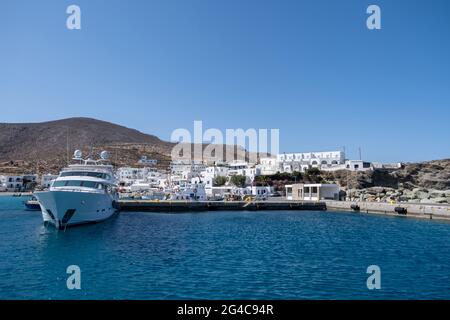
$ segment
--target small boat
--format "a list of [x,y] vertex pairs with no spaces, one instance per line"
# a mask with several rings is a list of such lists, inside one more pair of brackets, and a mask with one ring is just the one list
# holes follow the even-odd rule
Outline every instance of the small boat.
[[40,205],[38,201],[35,197],[32,197],[30,200],[26,201],[24,201],[24,205],[26,206],[27,210],[30,210],[37,211],[41,210]]

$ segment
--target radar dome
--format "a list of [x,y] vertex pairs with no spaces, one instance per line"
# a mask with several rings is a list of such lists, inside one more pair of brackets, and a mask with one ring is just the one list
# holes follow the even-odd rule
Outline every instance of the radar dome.
[[108,160],[109,158],[109,153],[106,151],[102,151],[100,154],[101,159],[104,160]]
[[82,157],[82,151],[80,150],[76,150],[74,153],[74,158],[79,159],[83,158]]

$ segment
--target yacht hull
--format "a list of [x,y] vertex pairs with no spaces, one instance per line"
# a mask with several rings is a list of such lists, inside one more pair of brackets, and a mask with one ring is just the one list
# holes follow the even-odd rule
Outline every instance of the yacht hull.
[[91,193],[87,192],[65,191],[49,191],[47,192],[37,192],[35,195],[39,202],[44,222],[54,225],[57,229],[63,229],[67,227],[83,224],[100,222],[111,217],[117,211],[113,206],[114,199],[111,194]]

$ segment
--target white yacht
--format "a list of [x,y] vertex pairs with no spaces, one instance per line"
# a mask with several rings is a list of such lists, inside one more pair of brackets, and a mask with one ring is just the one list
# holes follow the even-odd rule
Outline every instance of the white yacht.
[[113,167],[108,164],[109,154],[105,151],[101,152],[99,160],[87,159],[83,159],[81,151],[77,150],[74,154],[74,159],[78,163],[70,165],[62,170],[59,175],[51,184],[49,191],[45,192],[36,192],[35,195],[39,202],[41,209],[44,223],[49,223],[60,229],[64,229],[69,226],[102,221],[112,216],[116,211],[113,205],[114,201],[118,199],[116,182],[113,171]]

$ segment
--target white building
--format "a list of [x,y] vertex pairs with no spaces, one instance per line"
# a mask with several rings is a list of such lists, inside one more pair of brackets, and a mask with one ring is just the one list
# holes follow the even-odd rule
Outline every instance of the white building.
[[286,185],[286,200],[303,200],[308,201],[331,200],[339,200],[339,196],[340,190],[339,186],[335,184],[295,184],[291,185]]
[[157,164],[157,160],[153,159],[148,159],[148,157],[146,156],[142,156],[140,160],[138,162],[139,164],[148,165],[155,165]]
[[[346,160],[344,151],[326,151],[324,152],[316,152],[298,153],[280,154],[275,158],[261,158],[258,167],[260,170],[261,174],[267,175],[276,174],[277,172],[290,173],[297,171],[300,172],[304,172],[308,169],[313,168],[317,168],[324,171],[335,171],[339,170],[362,171],[373,170],[375,167],[369,162],[361,160]],[[400,165],[395,164],[395,168]]]
[[149,188],[158,188],[161,184],[161,180],[164,180],[166,177],[166,173],[160,172],[155,168],[151,168],[147,167],[142,168],[122,167],[117,170],[116,175],[120,185],[123,186],[130,186],[139,184],[139,185],[148,187]]
[[267,197],[273,194],[274,192],[274,187],[270,186],[250,186],[246,188],[249,190],[250,190],[250,194],[253,195],[261,197]]
[[194,183],[201,181],[203,182],[205,186],[205,190],[208,195],[212,195],[212,188],[214,185],[214,181],[217,177],[221,176],[222,177],[228,177],[228,174],[229,168],[225,166],[208,166],[205,170],[200,173],[201,177],[194,177],[191,182]]
[[371,164],[374,169],[384,169],[393,170],[402,168],[403,164],[401,163],[383,163],[375,162]]
[[342,151],[327,151],[323,152],[316,152],[294,153],[286,153],[277,155],[277,160],[281,162],[288,162],[292,161],[301,162],[313,166],[317,167],[321,165],[330,165],[330,166],[334,165],[343,164],[345,161],[345,153]]
[[241,188],[236,187],[231,185],[225,186],[215,186],[206,191],[208,196],[222,197],[226,195],[237,195],[241,196],[252,195],[258,198],[266,198],[274,193],[274,188],[270,186],[249,186]]
[[280,161],[275,157],[264,157],[266,158],[261,158],[260,161],[259,165],[257,167],[259,168],[262,175],[272,175],[283,171],[282,166],[282,162]]
[[52,181],[56,179],[59,176],[57,175],[47,174],[43,174],[41,177],[40,182],[40,186],[43,188],[50,188]]
[[370,162],[368,162],[361,160],[346,160],[344,164],[342,164],[334,166],[321,166],[320,169],[324,171],[336,171],[340,170],[359,171],[367,171],[372,170],[374,169]]
[[261,174],[261,169],[258,167],[251,166],[246,162],[239,161],[235,161],[228,164],[228,176],[239,175],[245,176],[247,179],[247,183],[251,183],[254,181],[255,177]]
[[279,172],[287,173],[298,172],[304,172],[308,169],[313,168],[331,168],[345,164],[345,153],[342,151],[326,151],[324,152],[315,152],[293,153],[289,153],[279,154],[275,157],[271,157],[261,158],[258,167],[260,170],[260,174],[268,175],[275,174]]
[[143,173],[141,168],[123,167],[117,169],[116,175],[119,182],[125,185],[129,185],[136,181],[136,180],[143,179],[144,177]]
[[191,177],[200,175],[201,173],[202,172],[206,170],[206,166],[203,162],[197,161],[190,161],[176,160],[178,161],[173,161],[170,166],[172,176],[173,175],[185,176],[189,176]]
[[203,177],[208,177],[217,178],[215,177],[221,176],[226,177],[228,174],[229,168],[225,166],[209,166],[201,173]]
[[280,172],[291,173],[296,171],[299,172],[304,172],[309,169],[313,167],[317,167],[317,165],[312,165],[307,162],[299,161],[285,161],[281,163],[281,165],[282,171]]
[[19,175],[0,175],[0,189],[10,192],[22,191],[23,187],[23,176]]

